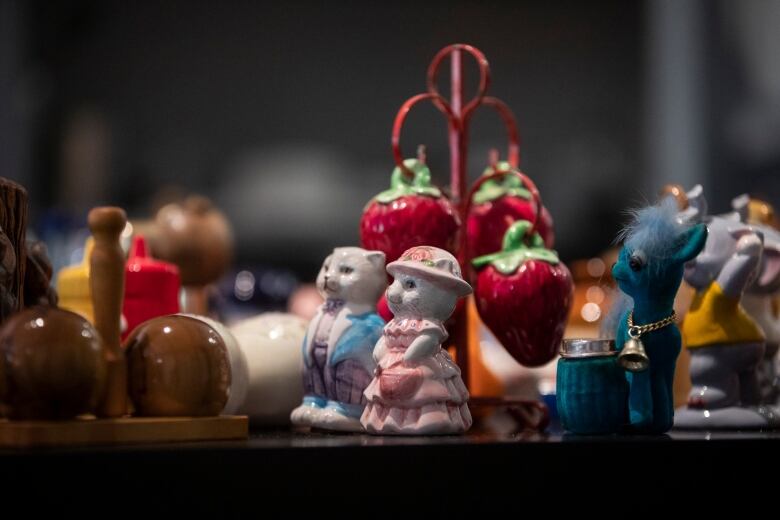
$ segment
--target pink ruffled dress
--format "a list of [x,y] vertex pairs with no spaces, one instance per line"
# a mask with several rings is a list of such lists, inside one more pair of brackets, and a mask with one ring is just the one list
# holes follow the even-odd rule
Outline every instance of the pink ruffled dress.
[[472,425],[472,418],[467,405],[469,394],[462,380],[460,370],[446,350],[440,348],[433,356],[412,362],[405,362],[403,356],[410,344],[424,331],[433,331],[440,336],[440,343],[449,336],[440,322],[431,320],[395,318],[386,325],[383,332],[387,350],[378,363],[373,379],[364,392],[368,402],[360,421],[368,432],[386,434],[443,434],[464,432]]

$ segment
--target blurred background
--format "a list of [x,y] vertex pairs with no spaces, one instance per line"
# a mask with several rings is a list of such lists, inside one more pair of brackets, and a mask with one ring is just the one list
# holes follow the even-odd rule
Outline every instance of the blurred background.
[[[780,205],[780,2],[767,0],[717,1],[691,0],[604,1],[278,2],[224,1],[220,2],[91,0],[54,2],[0,0],[0,175],[20,182],[30,191],[32,229],[45,238],[58,229],[81,225],[90,206],[108,203],[123,206],[133,218],[148,218],[164,202],[191,192],[207,195],[228,215],[236,236],[236,266],[264,266],[285,273],[280,279],[312,281],[325,254],[336,245],[357,244],[360,210],[375,193],[387,188],[393,165],[389,138],[393,119],[403,100],[425,89],[425,69],[436,52],[448,43],[465,42],[479,47],[490,60],[493,82],[490,93],[510,104],[519,121],[522,139],[522,169],[535,180],[556,223],[557,248],[565,261],[597,255],[609,246],[625,218],[624,209],[654,199],[664,183],[704,184],[712,212],[728,211],[731,198],[745,192]],[[410,155],[419,143],[427,144],[429,165],[437,182],[447,184],[449,163],[444,119],[432,108],[420,108],[409,117],[402,144]],[[506,147],[502,124],[487,110],[474,118],[468,173],[473,181],[486,165],[490,147]],[[56,268],[68,262],[67,256],[53,254]]]

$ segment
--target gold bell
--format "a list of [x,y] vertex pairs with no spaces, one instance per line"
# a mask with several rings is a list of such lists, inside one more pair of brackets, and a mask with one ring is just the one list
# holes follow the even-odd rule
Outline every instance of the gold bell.
[[644,348],[643,344],[638,337],[630,337],[625,343],[622,349],[618,355],[617,361],[620,366],[626,370],[632,372],[640,372],[646,370],[649,366],[649,359]]

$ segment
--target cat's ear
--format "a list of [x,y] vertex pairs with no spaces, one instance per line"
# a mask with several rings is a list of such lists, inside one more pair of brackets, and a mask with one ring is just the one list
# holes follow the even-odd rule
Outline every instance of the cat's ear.
[[365,257],[369,262],[377,268],[384,270],[386,258],[384,253],[380,251],[366,251]]
[[705,245],[708,233],[706,225],[701,223],[693,226],[684,233],[684,242],[680,249],[675,253],[674,258],[676,262],[684,263],[694,259],[701,252]]

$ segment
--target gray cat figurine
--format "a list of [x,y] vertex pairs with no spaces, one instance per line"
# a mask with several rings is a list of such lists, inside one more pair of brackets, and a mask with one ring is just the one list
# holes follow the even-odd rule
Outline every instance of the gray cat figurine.
[[385,322],[376,312],[376,303],[387,286],[384,252],[369,251],[356,247],[335,248],[332,254],[325,259],[317,278],[317,287],[325,300],[310,323],[303,344],[303,359],[304,397],[302,403],[290,414],[293,425],[340,431],[363,431],[360,419],[366,404],[364,391],[370,382],[375,368],[375,362],[372,356],[374,346],[381,335]]

